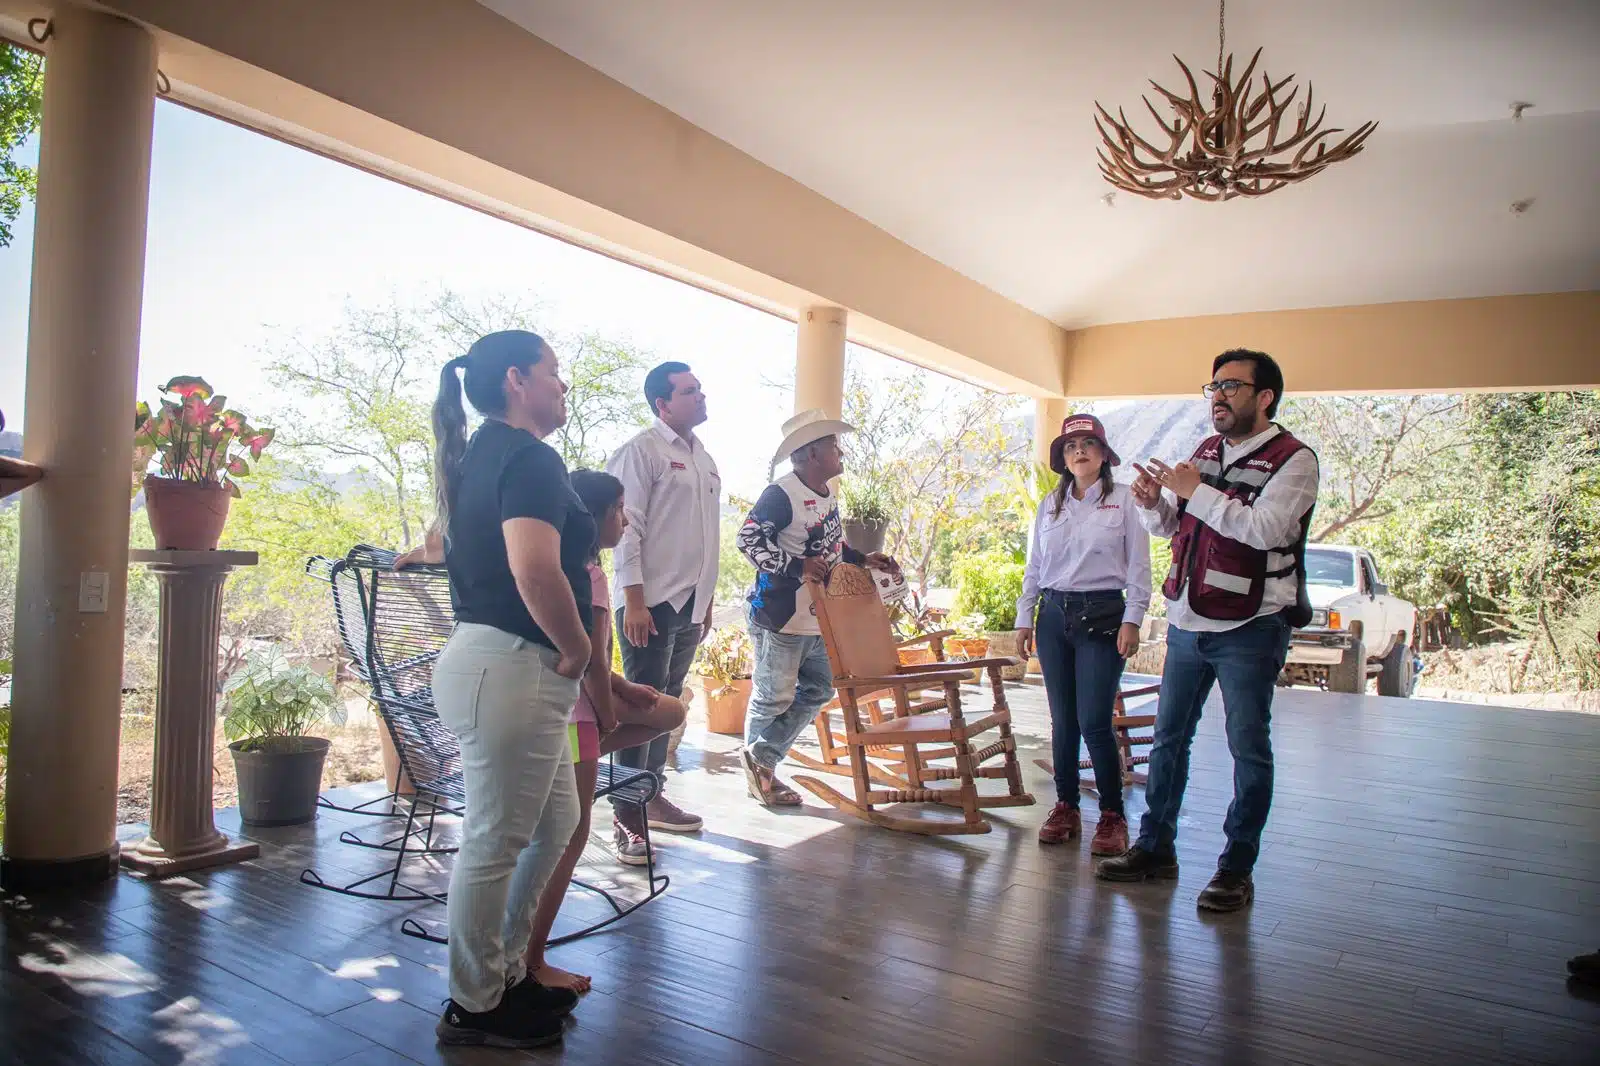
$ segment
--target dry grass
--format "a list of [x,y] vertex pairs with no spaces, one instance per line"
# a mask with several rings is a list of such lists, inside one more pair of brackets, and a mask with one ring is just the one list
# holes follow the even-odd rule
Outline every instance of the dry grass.
[[[148,821],[154,758],[154,720],[146,715],[127,714],[123,716],[118,796],[118,824],[141,823]],[[333,742],[324,768],[323,787],[330,788],[379,779],[383,774],[378,732],[371,718],[365,717],[343,727],[318,730],[317,735],[328,737]],[[213,801],[216,808],[232,807],[237,803],[237,787],[233,761],[225,740],[219,738],[214,757]]]

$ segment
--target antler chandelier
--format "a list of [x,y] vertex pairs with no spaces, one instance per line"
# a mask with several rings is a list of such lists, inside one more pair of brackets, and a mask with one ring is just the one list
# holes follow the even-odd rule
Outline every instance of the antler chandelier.
[[1333,145],[1328,144],[1342,128],[1322,129],[1326,106],[1311,120],[1315,97],[1309,81],[1294,124],[1284,122],[1299,93],[1299,86],[1282,95],[1293,74],[1275,82],[1264,72],[1259,92],[1250,83],[1262,51],[1258,49],[1235,82],[1233,76],[1234,56],[1225,53],[1225,0],[1219,4],[1217,73],[1203,71],[1213,82],[1210,103],[1204,103],[1190,68],[1174,54],[1187,83],[1188,96],[1179,96],[1151,80],[1151,85],[1170,105],[1171,118],[1164,118],[1148,97],[1141,97],[1169,144],[1162,149],[1136,132],[1120,107],[1116,119],[1097,101],[1095,124],[1105,144],[1097,152],[1103,177],[1116,188],[1149,198],[1178,200],[1185,196],[1210,201],[1261,196],[1313,176],[1333,164],[1358,154],[1378,122],[1368,121]]

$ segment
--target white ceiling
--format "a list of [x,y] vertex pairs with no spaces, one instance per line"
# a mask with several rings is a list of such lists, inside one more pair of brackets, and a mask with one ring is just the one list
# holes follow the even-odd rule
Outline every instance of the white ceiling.
[[[1180,77],[1172,52],[1198,69],[1215,65],[1217,9],[1203,0],[601,0],[482,0],[507,18],[966,275],[1066,326],[1227,312],[1600,288],[1600,0],[1233,0],[1228,9],[1229,50],[1247,53],[1262,45],[1267,70],[1312,80],[1333,124],[1382,123],[1361,156],[1258,201],[1172,203],[1120,194],[1108,209],[1095,160],[1094,100],[1148,117],[1138,99],[1151,77],[1171,87]],[[1521,122],[1511,122],[1509,104],[1520,99],[1535,104]],[[1535,204],[1519,217],[1508,206],[1526,197]]]

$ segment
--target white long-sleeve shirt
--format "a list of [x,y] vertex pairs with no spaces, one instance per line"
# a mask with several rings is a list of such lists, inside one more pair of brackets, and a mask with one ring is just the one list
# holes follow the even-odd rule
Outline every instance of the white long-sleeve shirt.
[[[1231,498],[1207,484],[1198,485],[1189,502],[1187,512],[1225,537],[1268,552],[1267,565],[1269,572],[1290,565],[1293,556],[1273,550],[1292,543],[1298,538],[1300,517],[1315,504],[1319,490],[1319,468],[1315,454],[1307,448],[1294,454],[1269,480],[1251,505]],[[1189,605],[1186,585],[1175,600],[1168,600],[1168,624],[1193,632],[1221,632],[1237,628],[1249,620],[1227,621],[1201,617]],[[1175,497],[1165,491],[1155,507],[1139,510],[1141,520],[1153,536],[1169,538],[1177,533],[1179,522]],[[1265,580],[1261,605],[1256,617],[1279,612],[1296,603],[1297,578],[1291,574]],[[1220,457],[1224,467],[1258,450],[1282,430],[1275,425],[1235,446],[1224,440]]]
[[1098,481],[1079,501],[1069,490],[1058,516],[1054,492],[1041,503],[1034,524],[1024,576],[1023,592],[1017,603],[1017,626],[1031,626],[1037,601],[1044,589],[1066,592],[1126,590],[1125,623],[1141,624],[1151,601],[1151,571],[1148,535],[1139,517],[1128,486],[1117,484],[1104,500]]
[[666,603],[679,612],[693,595],[696,615],[703,616],[713,606],[719,566],[721,481],[716,465],[701,443],[692,433],[686,440],[659,419],[620,447],[607,464],[606,470],[622,482],[628,527],[613,554],[615,573],[613,602],[619,611],[626,602],[625,588],[642,585],[645,603],[652,607]]

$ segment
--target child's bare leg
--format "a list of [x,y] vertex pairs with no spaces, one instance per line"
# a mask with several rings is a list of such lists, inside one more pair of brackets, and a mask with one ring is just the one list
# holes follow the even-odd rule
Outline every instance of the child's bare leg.
[[685,721],[687,707],[679,700],[662,694],[651,707],[642,707],[619,700],[613,703],[620,727],[601,737],[601,755],[638,746],[675,729]]
[[544,958],[545,946],[577,865],[588,841],[598,764],[591,760],[575,763],[574,770],[582,811],[579,823],[567,847],[541,895],[535,914],[534,928],[525,957],[527,971],[541,984],[551,987],[569,988],[584,994],[591,988],[591,979],[586,975],[574,974],[548,964]]

